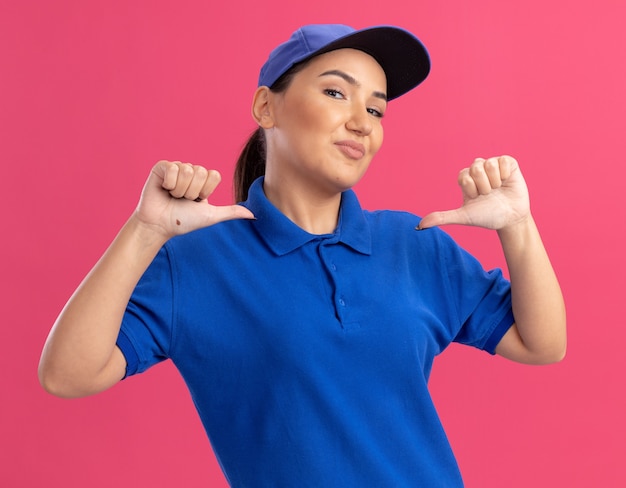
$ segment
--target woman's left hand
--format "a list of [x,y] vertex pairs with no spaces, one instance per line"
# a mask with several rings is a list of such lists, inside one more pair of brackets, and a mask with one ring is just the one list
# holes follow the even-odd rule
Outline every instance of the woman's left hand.
[[453,210],[433,212],[425,216],[417,227],[421,229],[448,224],[456,224],[476,226],[496,230],[500,230],[523,221],[530,215],[530,208],[528,190],[516,160],[509,156],[501,156],[487,159],[477,158],[469,168],[465,168],[459,173],[458,182],[461,187],[463,196],[463,204],[460,208]]

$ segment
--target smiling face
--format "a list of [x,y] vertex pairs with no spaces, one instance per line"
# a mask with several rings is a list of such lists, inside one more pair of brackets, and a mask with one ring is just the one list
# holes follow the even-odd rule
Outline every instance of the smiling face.
[[265,128],[267,145],[266,182],[279,182],[294,188],[325,195],[334,195],[355,185],[366,171],[373,157],[381,146],[383,138],[382,117],[386,109],[386,77],[380,65],[369,55],[361,51],[350,49],[341,49],[315,57],[300,71],[294,76],[288,88],[279,94],[265,90],[267,101],[257,119],[260,125]]

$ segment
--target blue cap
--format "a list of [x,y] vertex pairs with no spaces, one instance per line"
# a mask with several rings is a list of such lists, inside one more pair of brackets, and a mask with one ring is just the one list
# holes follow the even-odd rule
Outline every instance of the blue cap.
[[396,98],[412,89],[426,78],[430,70],[430,61],[428,53],[421,41],[408,31],[394,26],[379,26],[356,30],[349,26],[336,24],[313,24],[304,26],[294,32],[288,40],[274,49],[260,71],[258,86],[271,86],[295,64],[326,52],[344,48],[358,49],[370,55],[380,64],[387,77],[387,96],[389,100]]

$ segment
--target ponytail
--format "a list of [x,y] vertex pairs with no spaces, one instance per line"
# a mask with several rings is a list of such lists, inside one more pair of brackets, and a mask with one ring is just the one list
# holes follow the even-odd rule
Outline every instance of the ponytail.
[[244,147],[237,161],[234,173],[233,182],[233,189],[236,202],[241,202],[247,200],[249,188],[253,181],[259,177],[265,175],[265,169],[266,151],[264,130],[260,126],[251,135]]

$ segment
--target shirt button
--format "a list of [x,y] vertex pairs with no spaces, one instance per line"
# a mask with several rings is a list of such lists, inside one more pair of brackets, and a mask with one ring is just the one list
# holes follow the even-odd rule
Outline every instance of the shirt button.
[[341,306],[345,306],[346,305],[344,299],[342,298],[339,299],[339,303]]
[[331,265],[331,269],[334,271],[338,270],[337,269],[336,265],[333,263]]

